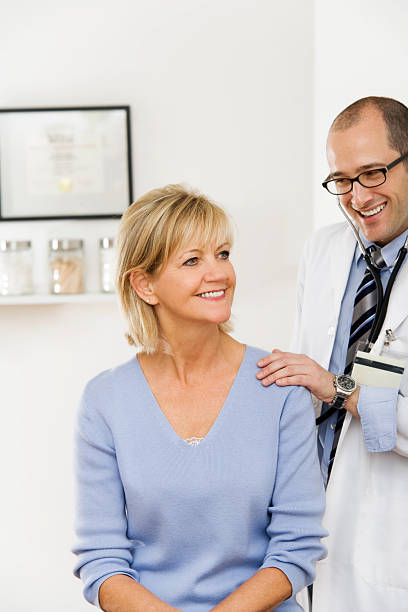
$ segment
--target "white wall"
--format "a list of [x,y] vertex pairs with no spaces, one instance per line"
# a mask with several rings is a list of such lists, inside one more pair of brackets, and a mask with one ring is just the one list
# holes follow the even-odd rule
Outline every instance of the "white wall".
[[315,85],[314,126],[314,224],[315,228],[344,219],[336,205],[336,198],[330,195],[321,187],[321,183],[328,173],[325,149],[327,134],[333,120],[338,113],[357,99],[371,95],[393,97],[408,105],[408,72],[407,68],[408,48],[407,26],[408,22],[408,3],[404,0],[390,0],[386,2],[379,0],[344,0],[340,3],[334,0],[315,0],[315,12],[314,81]]
[[[66,2],[17,0],[3,4],[0,22],[0,106],[131,104],[132,113],[135,195],[167,182],[183,181],[198,187],[228,208],[237,223],[237,238],[234,256],[239,282],[235,311],[237,338],[269,348],[288,345],[292,322],[295,270],[302,242],[311,227],[313,2],[262,0],[110,0]],[[79,582],[70,576],[73,561],[69,551],[72,541],[71,429],[79,395],[84,382],[97,372],[132,355],[122,338],[122,326],[114,304],[85,305],[0,307],[0,373],[2,426],[1,463],[3,468],[1,517],[3,529],[1,567],[2,587],[0,608],[12,612],[68,612],[90,609],[82,600]],[[38,253],[50,233],[81,234],[89,241],[112,230],[112,222],[101,221],[96,225],[85,223],[0,224],[0,237],[32,236]]]

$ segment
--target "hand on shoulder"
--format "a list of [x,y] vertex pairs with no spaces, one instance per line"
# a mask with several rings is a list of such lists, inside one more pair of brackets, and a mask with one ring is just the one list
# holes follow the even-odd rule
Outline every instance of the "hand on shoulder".
[[257,374],[257,377],[265,387],[275,383],[279,386],[293,385],[304,386],[320,400],[327,402],[331,402],[334,396],[333,375],[322,367],[315,361],[305,355],[296,353],[284,352],[278,349],[274,349],[271,354],[258,361],[258,366],[262,368]]

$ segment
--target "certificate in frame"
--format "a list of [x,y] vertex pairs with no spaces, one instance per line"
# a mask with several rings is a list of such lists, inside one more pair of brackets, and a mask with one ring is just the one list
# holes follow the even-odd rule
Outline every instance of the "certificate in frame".
[[97,106],[93,107],[20,108],[0,108],[0,221],[107,218],[119,218],[133,200],[130,127],[130,106]]

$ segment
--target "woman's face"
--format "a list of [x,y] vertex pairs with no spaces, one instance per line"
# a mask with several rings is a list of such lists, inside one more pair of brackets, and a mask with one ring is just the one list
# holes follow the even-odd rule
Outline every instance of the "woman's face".
[[198,237],[191,240],[184,248],[175,251],[170,257],[166,266],[157,277],[153,278],[152,283],[155,299],[155,309],[161,325],[164,330],[167,325],[177,325],[184,326],[190,323],[207,323],[220,324],[226,322],[230,318],[231,308],[236,282],[234,269],[229,259],[230,244],[214,244],[202,246]]

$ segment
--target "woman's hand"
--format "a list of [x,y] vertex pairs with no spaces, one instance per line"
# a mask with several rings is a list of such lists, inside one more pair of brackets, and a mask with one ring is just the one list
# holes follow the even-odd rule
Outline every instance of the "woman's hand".
[[265,357],[258,362],[258,366],[263,369],[257,373],[257,378],[261,380],[264,386],[268,386],[273,383],[275,383],[280,386],[293,385],[303,386],[310,390],[318,399],[329,403],[333,400],[335,393],[333,382],[335,376],[323,368],[315,361],[305,355],[287,352],[283,352],[278,349],[274,349],[271,355]]
[[106,579],[102,584],[99,590],[99,602],[101,609],[105,612],[183,612],[162,601],[147,589],[137,582],[128,576],[123,574],[117,574]]
[[253,576],[243,583],[232,593],[228,597],[212,608],[212,612],[235,612],[238,610],[241,612],[269,612],[273,610],[292,595],[292,586],[288,578],[281,570],[272,567],[270,568],[264,568],[255,573]]

